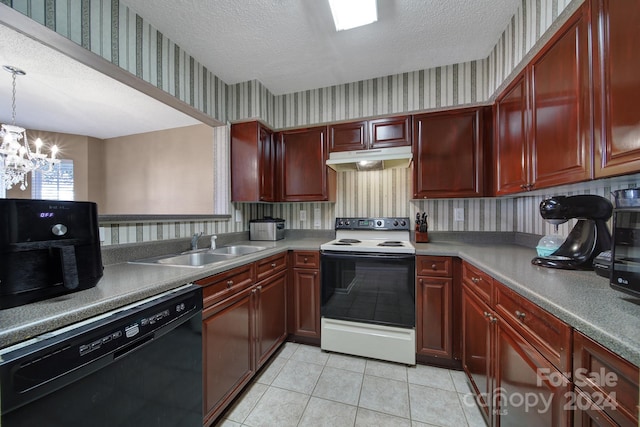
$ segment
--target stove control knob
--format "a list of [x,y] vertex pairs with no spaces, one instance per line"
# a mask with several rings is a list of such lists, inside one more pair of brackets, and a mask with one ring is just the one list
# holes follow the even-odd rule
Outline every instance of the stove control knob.
[[397,220],[394,220],[393,224],[396,228],[397,227],[399,223],[398,222]]
[[348,219],[345,223],[345,225],[349,226],[350,225],[350,221]]
[[344,225],[344,221],[340,220],[339,222],[339,226],[340,226]]
[[400,224],[402,225],[400,226],[404,226],[402,227],[406,226],[406,222],[405,220],[401,220]]
[[378,220],[376,223],[378,227],[382,227],[383,223],[381,220]]

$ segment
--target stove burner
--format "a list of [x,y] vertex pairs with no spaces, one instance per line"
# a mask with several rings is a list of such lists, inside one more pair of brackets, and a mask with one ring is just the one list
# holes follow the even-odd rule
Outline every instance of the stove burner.
[[351,243],[341,242],[336,242],[332,243],[332,245],[343,246],[349,246],[353,245]]
[[336,243],[344,244],[361,243],[361,241],[356,239],[355,239],[343,238],[345,239],[341,239]]
[[386,241],[378,244],[377,246],[388,247],[403,247],[404,245],[404,243],[400,241]]

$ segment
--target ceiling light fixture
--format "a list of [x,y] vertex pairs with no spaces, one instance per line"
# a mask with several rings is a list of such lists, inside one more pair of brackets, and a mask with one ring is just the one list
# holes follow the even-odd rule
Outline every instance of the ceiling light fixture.
[[329,0],[330,6],[337,31],[346,30],[373,23],[377,21],[377,0]]
[[16,76],[23,76],[27,74],[22,70],[13,66],[5,65],[1,68],[12,74],[12,120],[10,125],[6,124],[2,124],[0,128],[0,137],[2,141],[0,145],[0,175],[6,189],[10,189],[16,184],[20,183],[20,189],[25,190],[28,184],[25,180],[25,176],[30,172],[37,169],[46,169],[51,170],[53,165],[61,161],[55,158],[59,148],[55,144],[51,148],[51,158],[41,152],[43,144],[39,137],[35,142],[35,153],[31,151],[27,138],[25,129],[15,125],[16,109]]

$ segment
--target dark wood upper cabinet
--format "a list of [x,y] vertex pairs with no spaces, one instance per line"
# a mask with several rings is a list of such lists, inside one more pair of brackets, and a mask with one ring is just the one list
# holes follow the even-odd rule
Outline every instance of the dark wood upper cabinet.
[[482,122],[482,109],[472,108],[430,113],[414,116],[413,121],[414,187],[414,198],[461,197],[478,197],[483,195],[483,179]]
[[232,201],[253,202],[259,201],[272,202],[277,200],[275,180],[275,164],[276,160],[275,143],[272,131],[261,123],[255,121],[232,124],[231,129],[231,195]]
[[527,102],[527,82],[525,78],[525,73],[521,73],[500,96],[495,102],[495,140],[494,145],[495,167],[494,178],[497,195],[508,194],[524,190],[529,181],[528,175],[529,165],[529,153],[526,128]]
[[576,12],[554,37],[545,49],[535,57],[529,67],[530,79],[531,124],[531,161],[530,182],[532,189],[543,188],[590,179],[592,175],[591,111],[589,57],[589,22],[588,7],[586,3]]
[[592,22],[594,70],[594,117],[595,177],[602,177],[636,172],[640,171],[640,109],[637,104],[640,97],[640,56],[638,52],[638,40],[640,40],[640,3],[636,1],[592,0]]
[[380,148],[404,146],[411,146],[412,142],[411,135],[411,116],[401,116],[397,117],[391,117],[378,119],[369,121],[369,148],[373,149]]
[[585,4],[569,19],[527,66],[525,70],[498,96],[495,105],[494,182],[496,195],[500,195],[578,182],[592,178],[592,145],[591,141],[592,119],[589,43],[589,25],[588,4]]
[[350,151],[405,146],[411,146],[411,116],[398,116],[370,120],[351,122],[333,124],[329,125],[329,152]]
[[329,150],[331,152],[361,150],[368,148],[368,142],[367,129],[368,131],[367,121],[357,121],[359,122],[354,122],[334,124],[329,126],[329,139],[330,143]]
[[335,200],[335,172],[326,166],[328,155],[327,128],[323,126],[313,128],[290,130],[279,133],[279,140],[278,151],[279,155],[280,201],[320,201]]

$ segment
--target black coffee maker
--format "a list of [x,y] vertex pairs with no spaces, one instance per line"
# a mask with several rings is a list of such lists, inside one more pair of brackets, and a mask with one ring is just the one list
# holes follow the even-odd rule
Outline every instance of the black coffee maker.
[[45,299],[56,297],[95,286],[103,274],[96,204],[91,202],[56,201],[21,199],[0,199],[0,309],[13,307]]
[[556,196],[543,200],[540,205],[540,213],[542,218],[556,227],[561,224],[571,219],[578,218],[577,222],[561,246],[550,255],[537,257],[532,260],[532,264],[545,267],[562,269],[585,270],[593,269],[593,259],[602,252],[611,249],[611,235],[607,226],[606,221],[611,217],[613,209],[612,203],[608,199],[595,195],[576,195],[574,196]]

